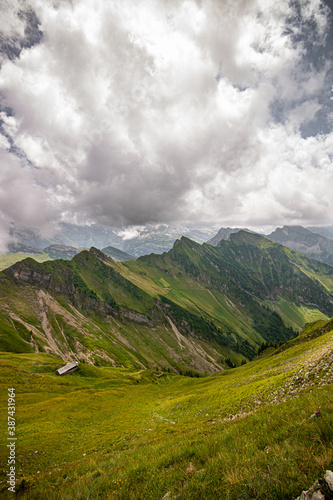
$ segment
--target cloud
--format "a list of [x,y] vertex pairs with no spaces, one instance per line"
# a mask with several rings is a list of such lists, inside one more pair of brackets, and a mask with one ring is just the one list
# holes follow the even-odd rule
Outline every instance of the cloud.
[[1,7],[0,30],[0,61],[8,58],[12,60],[19,56],[22,50],[33,46],[37,44],[41,41],[43,35],[39,28],[39,24],[38,19],[33,9],[24,0],[21,2],[15,1],[1,0],[0,7]]
[[57,211],[50,202],[48,195],[47,190],[36,181],[35,169],[27,167],[22,168],[22,164],[16,156],[4,151],[0,151],[0,233],[1,251],[3,251],[6,245],[10,240],[9,231],[12,220],[19,225],[36,229],[36,230],[46,234],[50,232],[49,224],[55,218]]
[[[312,45],[323,45],[328,31],[328,11],[319,0],[301,0],[293,5],[286,1],[256,0],[221,2],[214,0],[143,1],[138,3],[89,0],[46,2],[31,0],[24,4],[30,20],[20,14],[19,1],[5,11],[4,38],[21,42],[16,56],[4,59],[0,71],[0,91],[4,98],[2,105],[1,168],[8,186],[10,164],[17,178],[10,190],[12,201],[6,195],[0,207],[6,220],[42,227],[58,220],[93,221],[109,225],[126,226],[187,220],[242,224],[316,223],[331,222],[332,203],[325,191],[332,180],[332,134],[302,137],[302,127],[314,121],[324,111],[320,96],[327,88],[327,77],[332,62],[324,59],[321,67],[310,62],[309,28],[313,29]],[[28,210],[13,201],[22,195]],[[23,154],[15,159],[11,143]],[[28,24],[30,45],[26,41]]]

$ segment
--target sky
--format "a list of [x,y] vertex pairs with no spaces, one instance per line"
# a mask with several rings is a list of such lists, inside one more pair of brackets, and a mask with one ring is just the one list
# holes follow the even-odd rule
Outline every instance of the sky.
[[287,224],[316,225],[333,225],[333,51],[332,0],[56,0],[0,0],[0,240],[5,243],[11,224],[38,229],[46,236],[60,220],[80,224],[95,223],[127,230],[150,223],[184,223],[260,228]]

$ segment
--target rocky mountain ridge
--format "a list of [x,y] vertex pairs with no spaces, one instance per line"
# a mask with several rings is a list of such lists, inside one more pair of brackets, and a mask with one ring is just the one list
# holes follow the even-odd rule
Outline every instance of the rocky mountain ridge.
[[321,235],[313,232],[301,226],[284,226],[283,228],[279,228],[266,237],[293,250],[304,254],[311,258],[324,262],[330,265],[333,265],[333,240],[332,240]]
[[[266,238],[289,248],[295,251],[303,254],[318,261],[333,265],[333,233],[332,228],[305,228],[301,226],[283,226],[282,228],[278,228],[270,234],[265,235]],[[254,232],[247,229],[233,228],[221,228],[217,234],[206,243],[217,246],[222,239],[226,241],[230,239],[232,234],[235,234],[241,231]]]
[[60,260],[38,263],[29,258],[12,266],[0,274],[0,324],[3,334],[0,340],[0,349],[18,352],[54,352],[66,359],[84,359],[90,363],[102,364],[107,362],[117,366],[150,367],[155,366],[175,371],[188,371],[194,373],[212,373],[227,367],[228,363],[237,364],[253,358],[263,342],[282,343],[294,336],[312,314],[323,319],[333,315],[333,267],[318,263],[257,235],[241,231],[215,247],[205,244],[201,245],[183,236],[167,254],[142,256],[135,261],[116,262],[95,247],[79,253],[70,261]]

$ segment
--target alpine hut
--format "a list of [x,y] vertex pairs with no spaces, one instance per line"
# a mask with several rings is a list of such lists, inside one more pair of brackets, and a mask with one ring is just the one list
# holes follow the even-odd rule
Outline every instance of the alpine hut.
[[58,375],[65,375],[72,372],[77,370],[78,368],[78,362],[74,361],[70,363],[69,363],[62,367],[57,370],[56,370],[55,374]]

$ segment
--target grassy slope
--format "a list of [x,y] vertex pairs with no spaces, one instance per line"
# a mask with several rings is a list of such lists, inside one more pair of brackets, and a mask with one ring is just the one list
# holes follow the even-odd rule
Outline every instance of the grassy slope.
[[[38,264],[30,258],[2,273],[0,291],[1,305],[0,322],[3,334],[0,338],[0,349],[21,352],[44,350],[49,342],[45,333],[45,322],[57,344],[52,352],[73,353],[101,365],[111,363],[136,369],[156,366],[179,370],[189,369],[209,373],[223,365],[229,356],[234,363],[240,364],[243,359],[252,359],[263,340],[277,343],[287,340],[293,334],[289,327],[300,328],[308,320],[327,318],[332,309],[333,268],[311,260],[264,238],[241,232],[232,236],[230,242],[221,242],[220,246],[200,245],[184,237],[170,252],[160,255],[149,255],[130,262],[116,263],[96,249],[80,252],[71,262],[53,261]],[[34,278],[28,278],[28,284],[13,277],[13,273],[27,276],[34,272]],[[174,323],[185,337],[180,341],[169,320]],[[47,321],[42,318],[41,306],[46,311]],[[7,305],[13,314],[9,319]]]
[[[203,282],[187,272],[178,262],[172,259],[172,255],[165,254],[160,256],[153,255],[146,258],[141,258],[136,263],[128,262],[122,265],[128,269],[128,278],[140,283],[141,287],[153,294],[163,296],[199,316],[203,316],[214,320],[215,324],[224,329],[234,331],[251,342],[256,340],[259,344],[264,340],[251,325],[251,320],[241,306],[239,298],[233,301],[224,293],[214,287],[209,287]],[[197,266],[199,270],[207,275],[211,266],[208,262],[200,263],[198,258],[194,260],[193,269]],[[215,277],[221,282],[221,278],[214,270]]]
[[[21,352],[34,352],[36,345],[42,351],[47,343],[45,328],[41,315],[40,302],[47,313],[47,327],[52,330],[52,335],[61,353],[70,354],[71,350],[83,358],[101,365],[112,361],[115,365],[135,368],[147,368],[153,365],[179,371],[212,372],[221,369],[220,361],[224,347],[209,345],[197,339],[191,339],[186,345],[178,340],[165,316],[156,317],[153,322],[149,315],[155,306],[150,295],[133,284],[117,272],[113,267],[115,263],[104,256],[106,264],[90,252],[82,252],[70,262],[58,261],[47,262],[40,266],[30,259],[15,268],[15,272],[34,272],[43,277],[52,276],[46,287],[43,283],[45,279],[40,277],[41,285],[32,285],[18,280],[15,284],[11,271],[6,271],[2,277],[0,291],[3,311],[0,315],[0,323],[3,333],[0,339],[0,349]],[[114,308],[106,314],[103,304]],[[131,320],[132,315],[139,313],[138,319]],[[44,290],[42,298],[39,289]],[[11,311],[9,319],[7,308]],[[101,310],[95,309],[101,305]]]
[[[327,469],[333,467],[333,400],[331,395],[333,379],[333,338],[332,323],[320,322],[305,329],[304,334],[281,350],[239,368],[201,379],[194,379],[167,374],[157,378],[152,371],[131,372],[115,368],[99,368],[81,364],[79,371],[60,379],[53,374],[60,360],[44,354],[0,354],[2,407],[6,407],[6,390],[10,385],[17,388],[17,463],[19,475],[18,488],[22,490],[23,498],[76,499],[86,498],[121,499],[160,499],[168,492],[179,499],[288,499],[296,497]],[[5,412],[1,412],[1,430],[6,431]],[[5,464],[7,453],[4,449],[0,458]],[[319,418],[310,418],[316,411]],[[4,471],[0,480],[5,481]]]
[[29,257],[32,258],[38,262],[44,262],[50,260],[52,260],[49,255],[45,253],[43,254],[32,254],[14,253],[11,253],[7,254],[0,254],[0,271],[1,271],[13,265],[17,262],[19,262]]
[[[246,234],[246,240],[234,237],[231,242],[223,242],[216,248],[209,245],[199,245],[185,238],[169,253],[158,256],[153,255],[140,258],[135,262],[125,263],[118,269],[150,293],[164,295],[179,304],[184,304],[196,314],[207,313],[223,327],[229,328],[245,338],[261,340],[260,333],[254,331],[252,317],[254,309],[258,317],[258,303],[263,304],[279,313],[287,325],[299,329],[308,321],[321,318],[326,320],[332,308],[333,271],[331,267],[306,258],[266,239]],[[301,298],[291,291],[297,286],[305,296]],[[319,308],[312,303],[314,298],[320,304]]]

